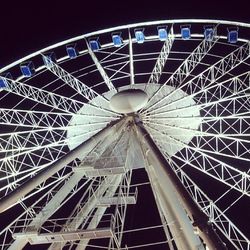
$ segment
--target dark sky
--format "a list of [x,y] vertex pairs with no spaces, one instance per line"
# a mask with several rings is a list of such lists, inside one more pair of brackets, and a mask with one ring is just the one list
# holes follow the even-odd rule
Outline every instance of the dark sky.
[[0,67],[1,67],[34,51],[68,38],[81,34],[99,29],[136,22],[162,19],[185,18],[199,18],[226,19],[250,22],[250,18],[248,4],[249,0],[239,0],[235,1],[221,0],[213,0],[209,1],[199,0],[184,0],[180,1],[176,0],[143,0],[127,0],[121,1],[107,0],[103,1],[97,0],[81,0],[83,1],[69,0],[65,1],[61,0],[45,0],[41,1],[31,0],[22,1],[12,0],[2,0],[0,6],[1,11],[0,18],[1,41],[0,42]]

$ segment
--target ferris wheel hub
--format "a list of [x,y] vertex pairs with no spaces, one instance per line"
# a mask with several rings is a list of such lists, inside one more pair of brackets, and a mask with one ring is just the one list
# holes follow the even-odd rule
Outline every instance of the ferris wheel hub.
[[143,90],[139,89],[127,89],[119,92],[114,95],[110,100],[110,107],[113,111],[124,114],[132,113],[137,111],[145,107],[148,101],[148,96]]

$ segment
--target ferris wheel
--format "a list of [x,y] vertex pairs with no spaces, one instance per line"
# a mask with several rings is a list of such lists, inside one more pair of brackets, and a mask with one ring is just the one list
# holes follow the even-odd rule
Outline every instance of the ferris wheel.
[[[249,34],[250,24],[229,21],[196,19],[198,20],[170,20],[139,23],[106,29],[74,37],[33,53],[5,67],[0,70],[0,220],[0,249],[57,249],[179,249],[233,249],[250,250],[249,202],[250,190],[250,49]],[[146,206],[153,206],[158,217],[153,224],[147,223]],[[131,215],[136,208],[144,223],[137,224]],[[150,195],[154,198],[144,207],[139,204]]]

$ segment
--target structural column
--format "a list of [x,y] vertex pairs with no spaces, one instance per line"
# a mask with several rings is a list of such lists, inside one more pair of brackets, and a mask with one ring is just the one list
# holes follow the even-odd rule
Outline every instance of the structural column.
[[216,233],[209,222],[209,218],[201,211],[180,181],[174,171],[172,170],[167,161],[139,119],[134,119],[138,133],[139,140],[144,143],[144,147],[148,149],[146,157],[150,165],[153,166],[152,171],[147,171],[156,182],[155,186],[158,188],[159,198],[163,210],[164,216],[169,216],[170,213],[181,227],[182,236],[184,241],[188,244],[185,249],[202,249],[200,245],[198,236],[194,234],[194,229],[190,220],[194,223],[192,224],[198,227],[200,235],[209,249],[218,250],[226,249],[225,245]]
[[77,158],[86,154],[92,149],[102,140],[106,137],[115,133],[120,125],[121,126],[126,123],[126,119],[122,119],[122,120],[111,123],[106,127],[102,130],[84,142],[54,163],[38,173],[38,174],[1,199],[0,202],[0,213],[4,212],[7,209],[14,205],[23,197],[31,191],[37,186],[39,185],[59,171],[68,164]]

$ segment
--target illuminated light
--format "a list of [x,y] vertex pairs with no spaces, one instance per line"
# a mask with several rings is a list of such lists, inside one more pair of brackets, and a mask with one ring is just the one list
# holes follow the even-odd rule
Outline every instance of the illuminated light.
[[79,54],[79,52],[78,52],[76,44],[69,44],[71,45],[67,45],[66,48],[67,53],[69,57],[69,58],[73,59],[77,57]]
[[181,33],[182,39],[187,40],[191,38],[191,33],[190,26],[181,26]]
[[35,69],[34,65],[32,61],[28,61],[30,62],[25,62],[20,65],[20,69],[24,77],[32,77],[30,76],[34,75],[35,71]]
[[98,40],[99,39],[93,39],[89,40],[89,47],[90,47],[92,51],[96,51],[100,49],[100,44]]
[[210,27],[206,27],[204,30],[204,37],[206,41],[212,41],[214,38],[215,32],[214,28]]
[[158,36],[160,41],[166,41],[168,37],[167,29],[164,27],[158,27]]
[[112,40],[115,47],[120,47],[121,46],[123,42],[122,38],[120,34],[113,34],[112,36]]
[[143,29],[137,30],[139,29],[135,30],[135,37],[138,44],[140,44],[144,43],[145,40],[144,31]]
[[228,29],[228,37],[227,35],[228,39],[228,42],[231,43],[237,43],[238,39],[238,28],[232,28]]

